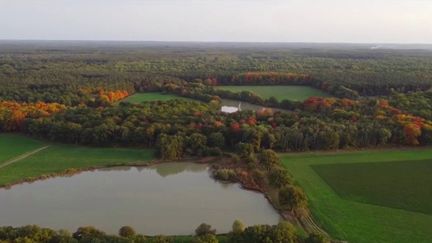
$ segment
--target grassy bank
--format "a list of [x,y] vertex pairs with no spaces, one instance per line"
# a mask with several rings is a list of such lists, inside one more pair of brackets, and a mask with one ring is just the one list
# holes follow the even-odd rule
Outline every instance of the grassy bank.
[[9,165],[0,169],[0,186],[15,183],[27,178],[34,178],[44,175],[63,172],[68,169],[81,169],[119,164],[145,163],[153,158],[153,150],[143,149],[115,148],[98,148],[58,144],[52,144],[36,140],[15,134],[0,134],[0,144],[6,144],[10,151],[9,156],[4,156],[0,157],[0,164],[1,164],[12,158],[17,157],[40,147],[49,146],[49,147],[26,158],[20,159]]
[[[428,212],[430,197],[422,194],[432,190],[432,184],[427,184],[423,182],[430,180],[428,171],[432,169],[432,149],[414,149],[412,150],[399,150],[369,151],[334,153],[317,153],[285,154],[281,155],[285,166],[307,193],[313,215],[317,222],[334,237],[352,242],[428,242],[432,241],[430,230],[432,223],[432,214],[422,213],[418,211]],[[399,198],[405,201],[393,202]]]
[[227,90],[235,92],[248,91],[255,93],[263,98],[268,99],[266,98],[274,97],[279,100],[283,100],[286,99],[294,101],[302,101],[312,96],[321,96],[326,97],[330,95],[320,90],[311,87],[305,86],[282,86],[278,85],[276,86],[219,86],[216,88],[220,89]]

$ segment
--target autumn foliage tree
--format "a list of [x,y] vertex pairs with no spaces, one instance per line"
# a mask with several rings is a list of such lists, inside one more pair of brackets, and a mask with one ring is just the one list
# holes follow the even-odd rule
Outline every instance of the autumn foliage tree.
[[20,131],[26,118],[31,118],[33,119],[47,117],[53,114],[61,111],[65,109],[65,106],[57,103],[46,103],[42,102],[32,103],[20,103],[13,101],[0,101],[0,131],[12,132],[13,131]]
[[421,128],[418,124],[412,123],[410,123],[404,126],[404,131],[406,142],[409,145],[419,145],[419,143],[418,138],[421,136],[422,132]]

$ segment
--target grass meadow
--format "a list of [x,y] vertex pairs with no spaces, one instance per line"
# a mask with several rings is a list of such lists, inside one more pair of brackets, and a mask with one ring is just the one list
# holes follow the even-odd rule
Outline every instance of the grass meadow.
[[137,93],[130,96],[123,100],[121,101],[123,102],[127,102],[135,104],[139,104],[144,102],[157,101],[166,101],[174,99],[189,100],[194,100],[187,98],[171,94],[166,94],[159,92],[148,92],[146,93]]
[[279,100],[283,100],[286,99],[294,101],[303,101],[313,96],[318,96],[327,97],[330,95],[318,89],[306,86],[295,86],[297,85],[287,86],[277,85],[275,86],[217,86],[216,88],[235,92],[248,91],[252,92],[266,99],[272,97],[274,97]]
[[14,153],[8,153],[11,155],[7,158],[4,156],[0,157],[0,165],[12,157],[16,157],[22,154],[30,152],[35,149],[46,146],[50,147],[26,158],[17,161],[3,168],[0,168],[0,186],[17,182],[25,178],[33,178],[48,174],[65,172],[68,169],[79,169],[120,164],[137,163],[145,163],[153,159],[153,151],[149,149],[121,148],[100,148],[48,143],[36,140],[15,134],[0,134],[0,145],[6,144]]
[[44,146],[44,143],[40,141],[22,136],[18,136],[14,134],[0,134],[0,165],[8,160],[12,159],[27,152],[37,149]]
[[295,180],[305,191],[308,196],[311,210],[316,221],[333,237],[351,242],[432,242],[431,227],[432,223],[431,200],[432,183],[430,177],[432,166],[432,149],[395,149],[393,150],[381,150],[331,153],[327,152],[319,153],[283,154],[281,156],[284,165],[293,176]]

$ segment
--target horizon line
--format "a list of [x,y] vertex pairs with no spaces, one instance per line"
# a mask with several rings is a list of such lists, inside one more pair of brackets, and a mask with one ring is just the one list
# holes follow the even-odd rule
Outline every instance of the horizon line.
[[339,41],[219,41],[213,40],[209,41],[205,40],[132,40],[110,39],[47,39],[4,39],[0,38],[0,42],[11,41],[23,41],[56,42],[119,42],[142,43],[201,43],[216,44],[220,43],[231,44],[340,44],[363,45],[431,45],[432,47],[432,43],[420,42],[411,42],[407,43],[403,42],[361,42]]

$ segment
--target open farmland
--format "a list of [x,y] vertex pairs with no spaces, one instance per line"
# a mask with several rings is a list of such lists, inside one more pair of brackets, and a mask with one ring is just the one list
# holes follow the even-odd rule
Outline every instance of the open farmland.
[[[8,134],[0,134],[0,144],[12,143],[15,152],[14,158],[38,148],[46,147],[47,148],[27,157],[17,160],[13,163],[0,169],[0,186],[15,183],[27,178],[34,178],[44,175],[63,172],[68,169],[79,169],[112,165],[121,165],[131,163],[145,163],[153,158],[153,151],[145,149],[121,148],[99,148],[57,144],[50,144],[28,138],[20,135]],[[0,165],[8,161],[1,156]],[[29,144],[34,144],[34,146],[29,147]]]
[[432,159],[427,160],[389,162],[381,163],[332,164],[324,165],[313,165],[312,167],[332,188],[339,195],[343,198],[350,200],[379,205],[389,207],[403,209],[410,211],[432,214],[432,176]]
[[431,189],[430,174],[432,166],[432,149],[414,149],[412,150],[395,150],[330,153],[318,153],[286,154],[282,155],[283,163],[296,180],[305,190],[310,202],[310,207],[317,222],[334,237],[352,242],[430,242],[432,238],[430,234],[430,225],[432,225],[432,217],[430,205],[431,200],[430,195]]
[[287,86],[277,85],[271,86],[217,86],[218,89],[228,90],[233,92],[237,92],[246,91],[252,92],[260,96],[265,99],[272,97],[274,97],[280,101],[286,99],[294,101],[301,101],[305,100],[310,97],[314,96],[318,96],[325,97],[329,96],[328,94],[320,90],[311,87],[305,86],[301,86],[291,85]]

